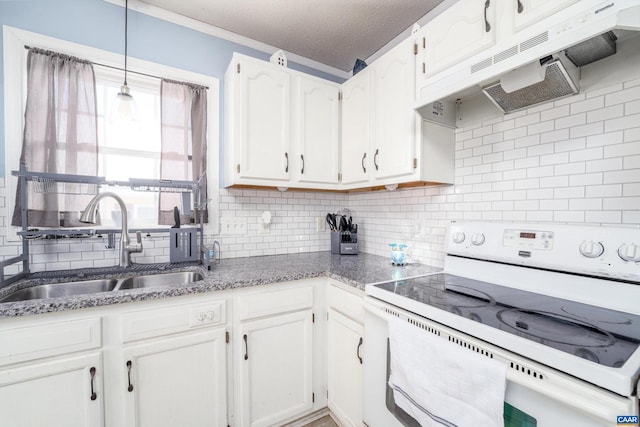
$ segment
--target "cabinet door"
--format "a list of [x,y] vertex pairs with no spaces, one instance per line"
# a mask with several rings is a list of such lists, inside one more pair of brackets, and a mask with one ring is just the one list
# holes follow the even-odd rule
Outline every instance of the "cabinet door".
[[363,403],[362,376],[362,362],[363,326],[348,318],[334,310],[329,309],[328,332],[328,405],[333,414],[337,416],[344,426],[362,426],[362,407]]
[[414,71],[414,57],[411,43],[405,41],[381,57],[372,65],[374,102],[374,130],[372,152],[373,174],[376,179],[381,179],[411,174],[414,172],[413,162],[416,140],[416,113],[413,108],[415,78]]
[[494,45],[496,32],[496,12],[498,0],[460,0],[425,26],[420,32],[424,39],[418,41],[418,45],[423,47],[424,72],[422,77],[428,77],[445,69],[473,55]]
[[237,120],[240,150],[239,178],[248,178],[279,181],[285,181],[289,180],[290,108],[290,78],[288,72],[268,63],[262,64],[249,61],[239,63],[239,98],[238,102],[239,116]]
[[298,181],[303,182],[322,184],[338,184],[339,160],[339,86],[317,80],[300,77],[297,92],[297,117],[295,121],[297,126],[296,139],[298,150],[296,162]]
[[254,427],[278,425],[283,421],[312,409],[312,313],[310,309],[298,312],[280,315],[241,323],[240,332],[235,334],[240,354],[236,354],[240,362],[240,381],[236,405],[236,416],[240,418],[239,426],[249,426]]
[[372,157],[369,151],[370,133],[370,99],[369,70],[365,69],[350,79],[342,85],[342,106],[341,171],[343,184],[351,184],[367,182],[372,165]]
[[124,396],[127,426],[146,427],[173,427],[226,426],[226,374],[225,329],[218,329],[148,341],[143,344],[126,346],[123,351],[122,370],[123,375],[122,392]]
[[24,365],[18,368],[5,368],[0,371],[0,426],[22,427],[48,426],[55,427],[98,427],[103,425],[103,406],[102,383],[103,373],[100,352],[88,355],[78,356]]
[[516,9],[514,17],[514,28],[515,32],[520,31],[567,7],[577,2],[579,0],[516,0]]

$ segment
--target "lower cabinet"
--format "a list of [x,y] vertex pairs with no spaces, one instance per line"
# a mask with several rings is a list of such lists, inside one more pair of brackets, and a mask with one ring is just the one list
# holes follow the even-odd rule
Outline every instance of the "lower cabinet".
[[327,328],[327,338],[328,406],[331,412],[340,422],[344,426],[362,426],[363,391],[362,386],[363,364],[365,355],[363,354],[364,318],[362,299],[362,292],[354,289],[348,290],[341,288],[339,284],[335,283],[328,287],[327,292],[328,321]]
[[125,407],[126,425],[133,427],[172,427],[227,426],[226,405],[226,390],[227,384],[225,331],[223,327],[209,330],[153,340],[139,344],[126,346],[123,351],[122,369],[126,370],[126,387],[122,390],[125,395]]
[[96,427],[103,426],[103,398],[100,378],[103,376],[100,352],[93,352],[88,354],[69,356],[25,364],[20,366],[0,370],[0,426],[15,427],[56,426],[73,427]]
[[277,426],[312,411],[314,398],[312,362],[313,346],[313,286],[298,284],[292,287],[274,286],[265,291],[247,290],[234,295],[234,345],[235,425],[245,427]]

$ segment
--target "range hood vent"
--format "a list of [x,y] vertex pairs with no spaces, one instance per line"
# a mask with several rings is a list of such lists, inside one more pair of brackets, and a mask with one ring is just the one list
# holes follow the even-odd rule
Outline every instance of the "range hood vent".
[[559,98],[579,93],[578,82],[579,72],[573,64],[567,61],[563,62],[559,57],[546,57],[538,63],[534,63],[506,74],[502,76],[501,81],[483,88],[483,92],[504,112],[508,113]]

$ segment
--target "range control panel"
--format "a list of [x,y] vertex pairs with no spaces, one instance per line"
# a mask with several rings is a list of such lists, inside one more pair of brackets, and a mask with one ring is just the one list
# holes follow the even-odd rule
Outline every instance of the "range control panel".
[[552,250],[554,233],[551,231],[527,230],[505,229],[503,235],[503,245],[506,247],[513,247],[528,250]]
[[640,283],[640,227],[609,227],[547,224],[477,223],[461,223],[453,222],[448,229],[446,239],[446,251],[448,255],[456,255],[483,260],[499,261],[514,264],[628,280]]

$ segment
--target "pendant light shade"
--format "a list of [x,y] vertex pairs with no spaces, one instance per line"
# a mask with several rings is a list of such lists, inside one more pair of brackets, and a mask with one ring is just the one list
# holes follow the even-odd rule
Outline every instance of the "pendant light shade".
[[131,95],[127,82],[128,30],[128,0],[125,0],[125,55],[124,78],[124,82],[111,107],[109,117],[111,124],[124,124],[126,125],[137,124],[139,119],[137,107],[134,99]]

